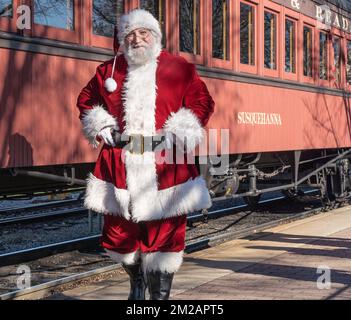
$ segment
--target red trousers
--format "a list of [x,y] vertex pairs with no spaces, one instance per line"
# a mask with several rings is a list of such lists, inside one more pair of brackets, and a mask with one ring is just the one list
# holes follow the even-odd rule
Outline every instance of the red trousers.
[[104,215],[104,225],[101,243],[104,248],[110,250],[114,251],[120,254],[127,254],[139,250],[143,253],[164,252],[179,252],[185,249],[186,215],[183,215],[166,219],[141,222],[137,223],[127,220],[120,216]]

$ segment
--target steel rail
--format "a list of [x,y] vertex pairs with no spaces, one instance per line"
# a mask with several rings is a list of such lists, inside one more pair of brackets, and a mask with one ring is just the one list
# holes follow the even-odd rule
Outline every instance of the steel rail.
[[[243,209],[248,208],[248,204],[241,204],[243,205],[239,205],[227,208],[215,210],[210,212],[208,212],[207,216],[213,218],[215,218],[231,214],[230,211],[232,211],[236,209]],[[270,199],[260,200],[257,204],[261,204],[268,203],[277,201],[287,198],[284,196],[281,196]],[[202,214],[198,214],[192,215],[188,217],[188,221],[192,222],[196,222],[201,220],[205,216],[201,213]],[[310,190],[304,191],[304,195],[312,194],[318,191],[318,189],[313,189],[315,190]],[[213,201],[217,198],[213,199],[211,200]]]
[[32,296],[39,293],[40,296],[35,298],[43,297],[50,289],[57,288],[58,286],[78,281],[98,275],[109,272],[114,271],[122,267],[120,264],[114,264],[109,266],[96,269],[85,272],[72,275],[55,280],[50,281],[45,283],[33,286],[26,289],[18,290],[0,295],[0,300],[12,300],[16,298],[28,296]]
[[55,211],[55,212],[36,214],[28,215],[29,216],[10,218],[0,219],[0,227],[9,225],[14,224],[25,224],[42,221],[47,219],[51,219],[81,214],[87,214],[88,210],[83,207],[79,207],[81,208],[75,208],[60,210]]
[[38,209],[43,210],[41,209],[53,208],[68,205],[79,203],[82,201],[80,200],[75,199],[71,199],[69,200],[64,200],[54,201],[36,204],[31,204],[19,207],[14,207],[2,209],[0,211],[0,216],[5,215],[14,214],[20,211],[32,211]]
[[22,263],[38,259],[49,256],[55,254],[70,251],[84,249],[98,244],[101,234],[87,237],[79,238],[72,240],[46,245],[28,249],[21,250],[0,255],[0,266],[4,266]]

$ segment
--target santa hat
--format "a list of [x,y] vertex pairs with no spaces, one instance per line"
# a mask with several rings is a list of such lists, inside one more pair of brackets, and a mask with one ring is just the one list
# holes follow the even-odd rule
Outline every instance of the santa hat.
[[120,43],[123,43],[125,38],[129,33],[138,28],[144,28],[148,29],[152,31],[162,40],[162,34],[158,20],[149,12],[143,9],[136,9],[122,16],[120,20],[118,34],[118,39]]
[[138,28],[145,28],[150,30],[156,34],[161,42],[162,34],[159,23],[155,17],[149,12],[145,10],[141,9],[136,9],[124,15],[120,19],[119,27],[118,30],[115,26],[114,43],[114,48],[115,56],[111,76],[105,81],[104,85],[107,91],[111,93],[117,89],[117,84],[113,77],[115,69],[117,57],[122,53],[119,52],[120,44],[123,44],[125,38],[129,33]]

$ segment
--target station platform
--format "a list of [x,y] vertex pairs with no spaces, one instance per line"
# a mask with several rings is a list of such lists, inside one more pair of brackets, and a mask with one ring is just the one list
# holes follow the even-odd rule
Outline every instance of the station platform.
[[[351,299],[351,207],[349,206],[269,229],[246,238],[231,241],[200,251],[185,255],[183,264],[179,272],[175,275],[171,295],[172,300],[241,300],[262,299],[266,300],[315,299]],[[57,300],[67,299],[92,300],[126,300],[129,290],[129,279],[125,277],[100,281],[88,286],[77,288],[63,292],[51,298]]]

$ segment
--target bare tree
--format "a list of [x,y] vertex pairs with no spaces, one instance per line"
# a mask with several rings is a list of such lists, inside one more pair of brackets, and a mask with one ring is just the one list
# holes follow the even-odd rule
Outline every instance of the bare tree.
[[13,13],[13,8],[12,1],[10,0],[0,0],[0,16],[7,16],[11,17]]
[[60,28],[64,28],[70,30],[74,29],[74,0],[34,0],[34,17],[35,23],[53,26]]
[[113,0],[93,0],[93,30],[94,34],[112,37],[113,36],[114,26],[116,25],[121,14],[123,14],[124,8],[123,1]]

